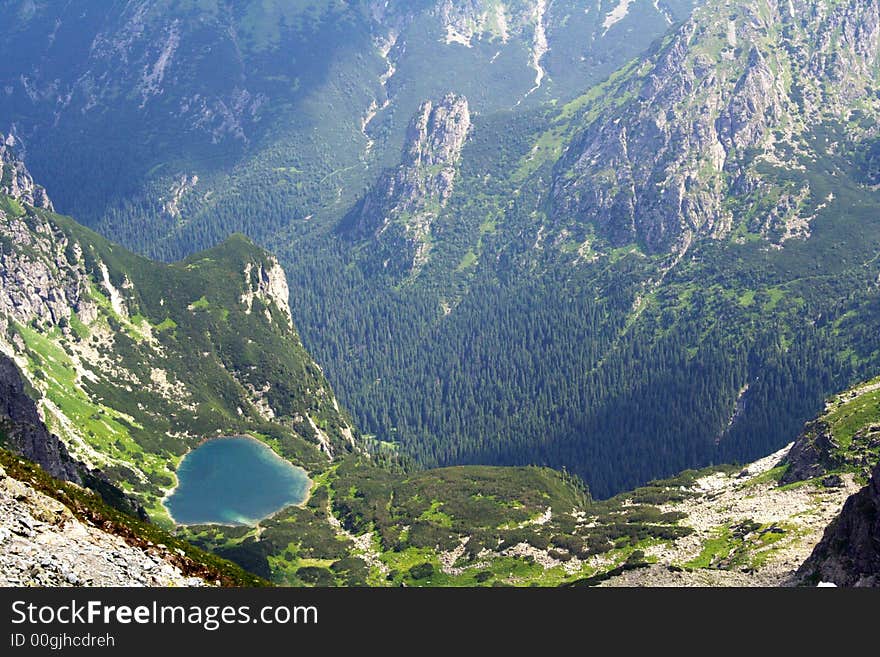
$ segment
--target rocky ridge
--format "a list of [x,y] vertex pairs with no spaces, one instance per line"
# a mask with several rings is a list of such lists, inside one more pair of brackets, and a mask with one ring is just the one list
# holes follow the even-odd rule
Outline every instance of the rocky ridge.
[[53,210],[53,206],[44,187],[34,183],[33,179],[15,150],[16,142],[14,136],[0,134],[0,194],[4,194],[36,207]]
[[574,140],[559,163],[552,193],[557,221],[569,216],[596,224],[616,245],[637,241],[653,252],[683,252],[696,236],[728,236],[742,216],[747,217],[745,229],[780,245],[789,238],[809,236],[809,223],[820,205],[834,199],[813,198],[809,183],[796,175],[805,162],[815,162],[828,144],[812,140],[813,131],[830,122],[842,125],[841,143],[832,145],[838,153],[875,134],[880,105],[877,98],[880,27],[877,4],[863,0],[836,2],[821,0],[757,0],[745,3],[717,0],[699,8],[644,61],[608,82],[607,92],[590,111],[584,131]]
[[382,267],[398,273],[416,274],[429,258],[431,226],[453,192],[459,161],[472,123],[467,98],[449,93],[438,102],[424,101],[410,124],[401,165],[385,173],[344,222],[355,236],[372,238],[381,244]]
[[605,580],[604,585],[736,585],[814,585],[821,581],[843,586],[880,586],[880,429],[880,380],[872,379],[828,399],[823,415],[807,423],[792,445],[743,469],[709,473],[681,489],[686,498],[663,505],[665,511],[685,514],[679,524],[695,529],[694,533],[670,543],[648,546],[644,551],[651,561]]
[[[161,520],[167,513],[160,503],[165,491],[173,485],[177,459],[206,435],[265,431],[303,442],[286,447],[315,467],[323,466],[327,454],[354,449],[355,438],[319,368],[305,352],[293,325],[286,277],[277,260],[240,236],[176,266],[154,263],[125,252],[64,217],[30,204],[23,190],[18,196],[0,195],[0,353],[5,358],[3,383],[19,417],[8,427],[9,439],[18,452],[44,465],[51,474],[75,481],[78,473],[100,488],[114,488],[99,475],[101,471],[145,505],[150,516]],[[24,391],[37,402],[26,418],[20,414]],[[213,397],[220,389],[226,406],[221,409]],[[15,169],[30,179],[20,161]]]

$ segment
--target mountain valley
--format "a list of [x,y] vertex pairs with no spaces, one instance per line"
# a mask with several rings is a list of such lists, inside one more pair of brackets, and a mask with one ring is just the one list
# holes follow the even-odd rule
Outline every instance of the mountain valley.
[[[877,479],[880,456],[880,9],[871,0],[506,0],[161,2],[53,3],[11,0],[0,5],[7,36],[0,48],[0,435],[0,570],[6,584],[84,584],[348,586],[719,586],[878,585]],[[306,498],[265,518],[179,525],[165,504],[178,488],[181,462],[207,441],[246,436],[307,478]],[[83,570],[72,557],[82,550],[94,560]],[[62,557],[42,563],[47,544]]]

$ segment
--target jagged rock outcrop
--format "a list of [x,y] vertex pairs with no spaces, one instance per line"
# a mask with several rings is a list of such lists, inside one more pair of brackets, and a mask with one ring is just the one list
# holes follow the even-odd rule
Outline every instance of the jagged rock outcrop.
[[377,183],[346,219],[344,225],[357,237],[371,237],[382,245],[383,267],[402,273],[416,272],[427,262],[431,227],[453,192],[458,165],[471,124],[468,100],[463,96],[448,94],[438,102],[424,101],[409,126],[402,164],[396,169],[385,172]]
[[820,581],[831,582],[839,586],[865,586],[880,587],[880,465],[878,465],[867,485],[847,500],[839,516],[827,528],[821,541],[798,571],[797,575],[803,582],[812,583]]
[[[747,228],[779,244],[788,238],[809,235],[808,199],[816,206],[825,199],[811,199],[809,186],[780,181],[759,168],[760,163],[791,172],[816,155],[817,146],[808,140],[810,130],[828,120],[847,120],[855,103],[876,120],[880,27],[877,3],[862,0],[828,3],[823,0],[771,0],[765,3],[747,2],[732,8],[714,1],[701,8],[641,65],[610,81],[582,134],[575,139],[558,165],[552,194],[557,221],[594,222],[614,244],[638,241],[654,252],[682,252],[696,236],[727,236],[736,220],[751,221]],[[847,138],[856,141],[877,130],[863,127],[870,122],[849,122]]]
[[783,485],[815,478],[823,475],[841,465],[835,454],[840,447],[834,440],[829,428],[825,422],[818,420],[809,423],[798,437],[791,449],[781,463],[788,466],[779,483]]
[[13,197],[25,205],[23,214],[18,214],[12,209],[0,210],[0,295],[0,341],[11,318],[22,324],[35,320],[58,327],[70,319],[72,313],[81,313],[87,322],[95,313],[94,304],[87,299],[86,291],[89,285],[82,259],[82,248],[77,244],[70,244],[66,236],[42,216],[32,211],[28,207],[54,211],[52,204],[42,186],[35,184],[29,172],[12,151],[13,138],[0,136],[0,171],[2,178],[0,193]]
[[[880,380],[871,380],[833,397],[826,405],[825,412],[818,418],[806,424],[787,455],[778,464],[788,466],[780,480],[781,485],[810,480],[829,475],[825,480],[826,485],[835,485],[839,472],[856,472],[867,478],[877,463],[880,452],[880,425],[869,415],[864,414],[866,408],[876,407],[876,398],[880,389]],[[840,434],[842,422],[852,423],[850,418],[862,416],[864,423],[860,426],[847,426],[846,434]]]
[[266,264],[262,263],[247,263],[244,270],[246,292],[241,296],[241,301],[247,308],[248,315],[252,310],[254,298],[262,300],[267,308],[266,313],[267,320],[271,323],[272,317],[268,309],[269,304],[275,304],[285,317],[289,328],[293,328],[292,314],[289,305],[289,298],[290,294],[286,274],[275,257],[271,256]]
[[26,394],[24,382],[20,371],[11,358],[0,353],[0,431],[3,435],[0,443],[16,453],[38,464],[47,472],[57,478],[77,483],[82,483],[79,471],[80,464],[72,459],[65,446],[58,437],[49,432],[39,415],[35,402]]
[[65,235],[44,218],[37,215],[14,216],[0,211],[0,232],[7,244],[0,242],[0,319],[0,329],[5,325],[6,319],[13,319],[22,324],[35,320],[57,326],[70,318],[72,312],[83,313],[86,318],[94,314],[94,304],[89,301],[86,293],[90,283],[84,267],[81,249],[78,244],[71,244]]
[[36,184],[24,164],[14,151],[16,141],[12,135],[5,136],[0,132],[0,193],[8,195],[32,206],[52,210],[53,206],[44,187]]

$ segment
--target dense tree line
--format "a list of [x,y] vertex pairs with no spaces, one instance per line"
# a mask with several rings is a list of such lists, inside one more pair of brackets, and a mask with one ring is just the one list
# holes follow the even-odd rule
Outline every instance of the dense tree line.
[[[447,317],[440,309],[440,296],[416,285],[392,290],[370,281],[348,258],[344,245],[298,258],[302,268],[292,268],[293,303],[304,338],[364,431],[396,442],[422,466],[467,463],[562,466],[581,476],[599,497],[696,465],[749,460],[766,455],[794,438],[804,421],[816,413],[826,395],[872,373],[878,365],[878,334],[861,321],[858,332],[841,331],[832,320],[819,327],[798,318],[822,315],[818,310],[803,310],[799,300],[768,315],[695,287],[686,304],[676,308],[663,299],[626,331],[633,292],[619,281],[627,279],[625,263],[607,280],[572,280],[571,268],[559,268],[538,279],[477,276],[466,295]],[[871,299],[869,288],[854,297],[825,302],[825,316],[839,317]],[[877,310],[866,306],[857,311],[876,326]]]

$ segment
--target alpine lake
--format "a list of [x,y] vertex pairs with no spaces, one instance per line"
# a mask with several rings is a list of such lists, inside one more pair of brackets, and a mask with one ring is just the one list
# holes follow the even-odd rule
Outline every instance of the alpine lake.
[[276,454],[272,449],[255,439],[247,437],[224,437],[206,441],[184,457],[177,471],[178,485],[163,502],[176,524],[183,525],[210,524],[235,525],[255,525],[261,520],[288,506],[304,503],[308,498],[311,482],[305,470],[293,465]]

